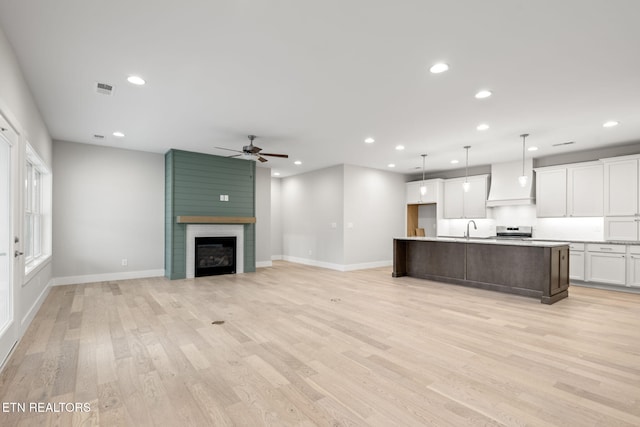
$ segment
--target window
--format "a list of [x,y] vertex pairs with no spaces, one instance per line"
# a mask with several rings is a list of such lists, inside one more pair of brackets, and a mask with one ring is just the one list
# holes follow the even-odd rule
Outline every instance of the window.
[[50,223],[51,191],[50,174],[44,164],[27,143],[26,158],[25,183],[24,195],[25,205],[24,240],[25,268],[27,273],[37,266],[51,254],[51,228],[46,225]]
[[26,205],[25,208],[25,258],[27,263],[40,256],[42,252],[41,241],[41,234],[42,214],[41,210],[42,200],[42,174],[38,169],[31,161],[27,160],[27,170],[25,182],[26,187],[25,192]]

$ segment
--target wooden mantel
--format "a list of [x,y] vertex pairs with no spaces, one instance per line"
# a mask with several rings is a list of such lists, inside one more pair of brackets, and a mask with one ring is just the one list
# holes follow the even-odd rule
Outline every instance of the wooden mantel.
[[176,223],[187,224],[245,224],[256,223],[256,217],[232,217],[210,216],[176,216]]

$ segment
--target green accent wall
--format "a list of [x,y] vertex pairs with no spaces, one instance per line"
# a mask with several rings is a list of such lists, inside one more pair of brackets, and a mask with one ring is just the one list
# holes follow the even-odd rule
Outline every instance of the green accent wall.
[[[186,224],[176,224],[176,216],[232,216],[255,217],[255,162],[251,161],[177,150],[171,150],[165,154],[165,275],[170,279],[182,279],[186,277]],[[244,224],[244,272],[255,272],[255,224]],[[230,197],[228,202],[219,201],[221,193]]]

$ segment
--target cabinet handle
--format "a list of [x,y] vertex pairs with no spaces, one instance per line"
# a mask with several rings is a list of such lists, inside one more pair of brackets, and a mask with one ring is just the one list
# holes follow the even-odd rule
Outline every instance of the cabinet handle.
[[602,247],[601,246],[600,250],[612,250],[612,248]]

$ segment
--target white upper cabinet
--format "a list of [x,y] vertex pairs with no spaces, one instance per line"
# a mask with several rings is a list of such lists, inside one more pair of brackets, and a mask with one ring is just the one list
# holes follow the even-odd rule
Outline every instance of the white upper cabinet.
[[462,185],[463,180],[453,179],[445,180],[444,187],[444,218],[451,219],[464,217],[464,193]]
[[589,164],[571,166],[567,168],[567,204],[568,216],[583,217],[594,217],[603,216],[604,204],[603,164],[599,162],[593,163],[589,162]]
[[583,163],[571,164],[541,168],[536,168],[536,208],[538,217],[578,217],[603,216],[603,199],[604,195],[603,186],[603,166],[601,162],[585,162]]
[[444,187],[444,217],[449,219],[462,218],[486,218],[487,214],[486,204],[488,189],[488,175],[478,175],[468,177],[469,187],[469,191],[465,192],[462,185],[466,178],[458,178],[445,180]]
[[567,215],[567,172],[565,167],[560,168],[544,169],[536,169],[536,209],[538,217],[563,217]]
[[619,216],[621,217],[606,216],[604,222],[604,228],[605,240],[617,241],[635,241],[639,240],[639,226],[640,218],[633,216]]
[[626,157],[618,160],[614,159],[604,159],[604,214],[607,216],[633,216],[638,214],[638,159]]
[[425,195],[423,196],[420,191],[423,181],[415,181],[406,183],[406,204],[418,204],[437,203],[439,188],[438,183],[442,181],[441,179],[433,179],[431,180],[425,180],[424,183],[427,190]]

